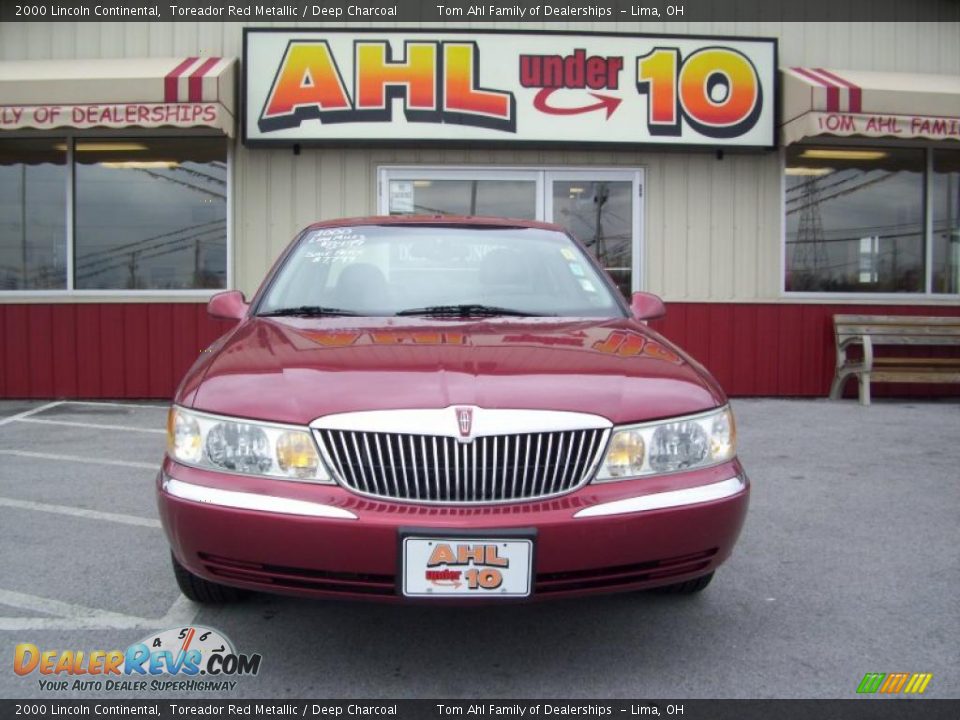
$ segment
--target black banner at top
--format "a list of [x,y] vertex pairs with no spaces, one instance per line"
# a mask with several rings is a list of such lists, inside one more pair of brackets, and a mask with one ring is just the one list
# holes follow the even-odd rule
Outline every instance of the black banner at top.
[[4,2],[0,6],[0,21],[52,22],[57,21],[106,22],[130,21],[223,22],[355,23],[396,22],[450,23],[649,22],[784,21],[960,21],[960,2],[954,0],[681,0],[525,0],[514,2],[507,0],[303,0],[79,0]]

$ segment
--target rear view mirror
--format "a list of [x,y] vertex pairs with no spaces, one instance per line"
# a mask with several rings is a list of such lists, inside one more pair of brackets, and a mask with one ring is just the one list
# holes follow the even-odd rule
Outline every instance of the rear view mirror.
[[654,294],[645,292],[636,292],[632,294],[631,305],[631,310],[634,318],[641,321],[655,319],[663,317],[666,313],[666,309],[663,302],[660,297]]
[[207,307],[208,314],[216,318],[230,320],[241,320],[246,314],[249,307],[242,292],[235,290],[215,294],[209,301]]

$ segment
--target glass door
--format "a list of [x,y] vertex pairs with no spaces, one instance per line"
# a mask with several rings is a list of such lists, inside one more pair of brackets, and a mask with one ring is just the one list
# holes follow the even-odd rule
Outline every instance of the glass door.
[[564,227],[581,241],[613,278],[625,297],[641,288],[642,226],[642,170],[620,170],[606,169],[572,170],[472,168],[438,168],[404,167],[379,169],[378,213],[385,215],[404,215],[421,214],[494,216],[554,222]]
[[564,227],[588,248],[612,277],[625,297],[629,298],[632,292],[640,289],[640,247],[642,171],[614,171],[610,170],[568,171],[546,172],[546,216],[548,220]]

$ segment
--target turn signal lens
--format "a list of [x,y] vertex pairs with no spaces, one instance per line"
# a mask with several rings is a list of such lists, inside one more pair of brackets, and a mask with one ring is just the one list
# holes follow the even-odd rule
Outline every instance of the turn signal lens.
[[641,472],[645,455],[645,442],[641,432],[633,430],[627,430],[613,434],[603,468],[611,479],[624,477],[635,476]]
[[314,443],[308,433],[300,431],[286,431],[278,438],[276,449],[277,458],[280,469],[290,475],[301,479],[314,476],[319,464],[319,460]]
[[711,430],[710,451],[711,458],[716,461],[723,461],[731,459],[735,455],[736,441],[736,423],[732,413],[728,410],[714,419]]
[[192,417],[179,412],[177,408],[172,407],[168,414],[167,434],[168,438],[168,452],[176,459],[188,462],[198,462],[202,455],[202,438],[198,422]]

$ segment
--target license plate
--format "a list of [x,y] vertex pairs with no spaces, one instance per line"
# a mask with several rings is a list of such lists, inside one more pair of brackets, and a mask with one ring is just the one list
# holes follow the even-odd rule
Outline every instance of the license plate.
[[502,539],[405,537],[403,541],[403,595],[413,597],[428,597],[447,596],[503,598],[529,596],[531,588],[531,563],[533,544],[530,539]]

